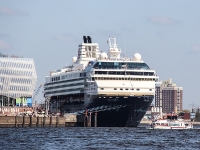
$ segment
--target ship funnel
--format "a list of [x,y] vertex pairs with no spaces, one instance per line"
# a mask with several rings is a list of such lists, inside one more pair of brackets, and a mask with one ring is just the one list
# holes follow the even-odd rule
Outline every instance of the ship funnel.
[[83,36],[84,43],[87,43],[87,37],[85,36]]
[[88,43],[92,43],[92,40],[90,36],[87,36]]

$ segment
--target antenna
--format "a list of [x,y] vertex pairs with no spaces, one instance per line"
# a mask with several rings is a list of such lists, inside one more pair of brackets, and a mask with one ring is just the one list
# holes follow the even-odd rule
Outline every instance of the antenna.
[[194,102],[188,106],[193,109],[191,110],[194,111],[197,107],[197,106]]
[[125,40],[125,58],[126,56],[126,38]]

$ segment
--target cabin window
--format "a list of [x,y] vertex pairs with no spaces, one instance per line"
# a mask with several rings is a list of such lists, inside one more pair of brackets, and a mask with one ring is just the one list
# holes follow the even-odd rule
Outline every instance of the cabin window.
[[104,88],[101,88],[101,90],[104,90]]
[[117,90],[117,88],[114,88],[114,90]]
[[137,89],[138,92],[140,89]]
[[120,90],[123,90],[123,88],[120,88]]

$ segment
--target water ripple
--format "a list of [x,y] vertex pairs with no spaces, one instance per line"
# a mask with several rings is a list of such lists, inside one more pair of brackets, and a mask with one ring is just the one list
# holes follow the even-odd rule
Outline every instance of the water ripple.
[[193,150],[200,149],[200,129],[190,130],[151,130],[144,128],[89,128],[70,127],[66,128],[0,128],[0,149],[19,149],[23,150],[27,149],[34,150],[38,149],[43,150],[55,150],[66,149],[77,150],[81,149],[86,150],[100,150],[104,149],[109,150],[144,150],[149,149],[159,150],[161,149],[166,150],[170,149],[174,150],[181,149],[189,149]]

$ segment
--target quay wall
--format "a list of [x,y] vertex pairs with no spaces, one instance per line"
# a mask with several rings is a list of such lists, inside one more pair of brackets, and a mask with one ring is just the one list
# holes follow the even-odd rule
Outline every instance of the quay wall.
[[66,124],[66,118],[62,117],[42,117],[24,116],[0,116],[0,127],[66,127],[64,126],[71,124],[69,125],[74,126],[77,124],[74,122]]

